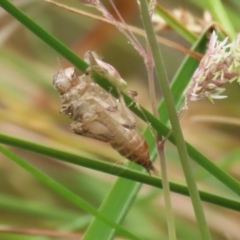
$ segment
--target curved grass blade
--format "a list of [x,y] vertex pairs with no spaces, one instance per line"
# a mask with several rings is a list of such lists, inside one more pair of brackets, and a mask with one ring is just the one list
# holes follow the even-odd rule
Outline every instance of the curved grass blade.
[[140,4],[140,10],[143,24],[146,31],[147,40],[149,45],[151,49],[152,57],[154,62],[156,75],[160,84],[164,99],[166,103],[167,111],[171,123],[172,129],[172,133],[175,140],[179,158],[181,162],[182,167],[188,188],[191,200],[195,215],[202,238],[202,239],[209,240],[211,239],[210,231],[209,230],[200,197],[191,166],[188,154],[186,145],[175,107],[175,104],[173,98],[168,81],[167,76],[162,57],[161,51],[157,43],[150,16],[147,4],[145,0],[139,0]]
[[[141,186],[141,184],[137,182],[122,178],[118,178],[116,182],[112,188],[99,209],[99,212],[106,215],[110,219],[115,222],[119,224],[121,223],[128,212],[134,201],[136,197]],[[83,240],[100,239],[108,240],[113,239],[116,230],[112,228],[95,218],[94,218],[84,235]]]
[[[70,51],[67,47],[54,38],[35,23],[23,13],[8,1],[0,1],[0,6],[1,6],[35,34],[47,44],[58,52],[76,66],[79,70],[83,71],[89,66],[76,55]],[[240,196],[240,184],[236,180],[216,166],[208,159],[189,144],[187,142],[187,147],[189,155],[195,161],[232,190],[234,192]],[[150,122],[153,128],[162,135],[167,136],[170,130],[169,128],[168,128],[143,108],[141,111],[136,107],[132,104],[129,108],[143,120]],[[96,79],[95,79],[98,84],[105,89],[112,88],[111,93],[117,95],[117,92],[114,86],[110,84],[107,80],[95,73]],[[123,94],[125,100],[128,105],[132,103],[132,99],[127,95]],[[168,139],[173,143],[175,143],[172,135]]]
[[[206,10],[210,11],[212,16],[214,17],[215,21],[222,25],[226,30],[227,32],[227,29],[230,29],[231,35],[230,35],[232,39],[234,39],[235,33],[234,27],[236,29],[238,29],[239,25],[239,15],[238,8],[233,6],[232,4],[228,4],[227,1],[224,5],[218,0],[217,1],[215,5],[215,0],[206,0],[200,1],[190,0],[194,5],[200,8],[204,11]],[[227,22],[224,22],[226,18],[227,18]]]
[[[181,65],[175,75],[171,83],[171,91],[173,95],[173,99],[175,103],[176,107],[182,104],[182,100],[181,100],[184,91],[188,85],[195,70],[198,66],[199,65],[199,61],[189,56],[187,56],[183,61]],[[207,39],[206,34],[208,30],[204,31],[194,44],[192,48],[193,51],[203,53],[205,52],[208,41],[208,37]],[[167,115],[167,111],[166,106],[164,101],[162,100],[160,103],[159,110],[159,114],[161,117],[161,121],[165,124],[167,124],[169,120]]]
[[112,227],[118,231],[116,232],[118,232],[131,239],[141,240],[139,238],[128,231],[124,229],[117,224],[108,219],[103,215],[96,209],[87,202],[69,190],[64,187],[56,181],[48,176],[47,175],[31,165],[24,160],[0,145],[0,152],[3,154],[15,163],[26,170],[36,178],[45,184],[52,189],[57,192],[80,208],[98,218],[106,224]]
[[[104,162],[99,161],[97,167],[95,167],[95,163],[94,161],[91,167],[91,163],[92,159],[87,159],[77,155],[52,148],[20,139],[1,134],[0,135],[0,141],[1,143],[17,147],[47,156],[56,158],[56,159],[82,166],[101,171],[114,175],[119,176],[119,172],[121,172],[121,176],[128,179],[147,184],[155,187],[162,188],[162,184],[160,179],[155,177],[151,177],[147,175],[140,172],[129,169],[124,168],[117,166],[110,165],[106,167]],[[202,200],[224,207],[238,211],[240,211],[240,202],[225,198],[220,197],[200,190],[200,195]],[[170,181],[170,189],[174,192],[189,196],[188,189],[184,186]],[[90,162],[90,164],[86,164],[86,162]],[[98,169],[99,165],[101,169]]]
[[[119,224],[121,222],[127,213],[128,209],[134,200],[137,193],[141,186],[138,182],[134,182],[128,181],[124,179],[118,179],[106,197],[99,210],[99,211],[104,212],[111,212],[111,219]],[[194,71],[198,65],[198,61],[190,57],[186,57],[186,58],[176,74],[171,89],[173,93],[175,102],[179,101],[183,92],[187,85]],[[86,240],[96,239],[96,234],[101,228],[99,239],[112,239],[115,230],[108,227],[103,228],[103,223],[97,219],[93,219],[92,223],[89,227],[83,239]],[[144,136],[148,143],[152,159],[156,158],[155,144],[155,140],[151,133],[146,129]],[[200,52],[204,52],[206,46],[207,40],[205,33],[197,40],[192,49],[194,51]],[[166,109],[163,101],[162,101],[158,110],[161,111],[160,116],[163,116],[166,123],[168,119],[167,118]]]
[[22,200],[22,199],[1,193],[0,198],[0,211],[2,210],[15,213],[15,214],[19,214],[22,216],[28,215],[29,216],[33,216],[36,218],[53,219],[57,219],[57,221],[66,222],[72,221],[73,220],[80,216],[76,213],[76,212],[64,209],[64,208],[49,206],[45,204],[41,204],[37,202]]
[[235,31],[232,25],[226,12],[222,2],[219,0],[205,0],[205,7],[208,6],[208,10],[210,11],[212,15],[215,20],[216,21],[222,25],[228,33],[231,38],[233,39],[237,36],[236,35]]
[[180,22],[166,10],[159,4],[157,4],[156,7],[155,12],[163,18],[170,26],[184,38],[191,43],[193,43],[197,40],[197,36],[191,32]]

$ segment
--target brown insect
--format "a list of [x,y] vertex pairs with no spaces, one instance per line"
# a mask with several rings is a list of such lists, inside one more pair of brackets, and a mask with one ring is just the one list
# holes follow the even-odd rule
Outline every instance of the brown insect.
[[60,94],[61,100],[61,113],[65,114],[75,121],[71,125],[71,129],[77,134],[110,143],[121,155],[142,166],[150,173],[151,171],[157,173],[149,158],[149,154],[148,147],[144,139],[135,126],[135,120],[129,109],[127,108],[122,96],[118,100],[112,97],[112,95],[103,89],[97,84],[92,79],[88,72],[80,76],[77,76],[75,68],[71,67],[60,71],[53,77],[53,85]]

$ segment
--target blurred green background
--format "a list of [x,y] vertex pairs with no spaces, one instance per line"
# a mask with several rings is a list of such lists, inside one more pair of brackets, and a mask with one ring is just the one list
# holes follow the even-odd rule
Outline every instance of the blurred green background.
[[[113,164],[124,164],[125,160],[107,144],[75,135],[70,130],[71,120],[59,113],[60,103],[58,93],[52,88],[52,77],[60,69],[71,65],[54,51],[25,28],[0,8],[0,132],[28,140],[105,161],[113,161]],[[117,68],[122,77],[128,82],[129,88],[138,91],[137,101],[150,110],[150,106],[145,68],[142,59],[125,37],[120,34],[114,26],[64,10],[43,1],[17,0],[12,2],[18,6],[41,26],[65,44],[77,54],[82,57],[87,50],[94,50],[107,62]],[[0,154],[0,225],[14,225],[31,228],[62,229],[73,229],[79,232],[83,231],[92,217],[81,211],[56,193],[36,180],[26,172]],[[182,127],[186,140],[217,164],[221,165],[228,172],[240,181],[240,145],[240,113],[239,109],[240,97],[239,86],[235,83],[227,86],[227,99],[216,101],[214,105],[207,100],[189,103],[189,108],[181,120]],[[26,159],[71,190],[98,208],[115,181],[116,177],[92,170],[58,162],[52,159],[15,148],[10,148],[16,153]],[[147,239],[166,239],[167,232],[162,195],[161,191],[148,186],[143,186],[134,205],[130,211],[124,222],[125,226]],[[216,240],[226,239],[233,240],[240,239],[240,214],[236,212],[205,203],[204,205],[209,226]],[[189,240],[198,239],[198,231],[189,198],[173,193],[172,198],[179,239]],[[238,199],[230,191],[194,163],[193,168],[201,189]],[[170,82],[180,65],[185,55],[175,49],[161,45],[164,61]],[[168,162],[169,178],[180,183],[185,183],[175,146],[167,143],[166,148],[166,154]],[[141,27],[141,22],[136,1],[115,0],[116,5],[127,23]],[[201,19],[203,15],[203,9],[199,1],[170,1],[157,1],[169,11],[178,8],[185,9],[195,17]],[[240,10],[240,3],[236,0],[223,1],[238,33],[240,17],[236,15]],[[182,38],[172,28],[167,28],[157,34],[189,48],[190,44]],[[84,6],[73,0],[58,1],[93,13],[98,13],[94,9]],[[9,235],[0,235],[0,239],[41,239],[27,236]],[[160,100],[161,92],[158,86],[156,90]],[[102,2],[112,10],[107,0]],[[139,128],[143,129],[145,125],[139,121]],[[159,163],[155,161],[155,165],[159,170]],[[138,226],[147,226],[148,232],[143,228]],[[139,37],[140,42],[144,43],[144,39]]]

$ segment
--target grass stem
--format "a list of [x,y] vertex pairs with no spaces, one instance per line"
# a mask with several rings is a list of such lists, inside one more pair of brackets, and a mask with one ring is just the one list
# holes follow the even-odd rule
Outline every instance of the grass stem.
[[173,99],[167,79],[166,71],[165,71],[162,58],[160,49],[157,42],[149,14],[147,5],[146,0],[139,0],[142,19],[146,32],[147,36],[152,52],[157,74],[166,104],[169,117],[172,127],[174,137],[183,169],[192,202],[196,217],[201,233],[202,239],[206,240],[210,240],[211,238],[207,225],[199,194],[197,188],[196,184],[191,167],[186,147],[178,118]]

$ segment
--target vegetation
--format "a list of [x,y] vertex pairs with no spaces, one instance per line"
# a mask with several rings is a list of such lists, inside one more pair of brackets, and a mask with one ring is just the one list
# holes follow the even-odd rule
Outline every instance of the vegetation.
[[[205,239],[240,239],[238,227],[240,206],[239,159],[238,121],[239,113],[239,91],[237,83],[225,84],[227,99],[214,100],[214,105],[206,99],[196,102],[188,102],[188,109],[184,111],[179,124],[176,110],[180,112],[183,105],[185,91],[207,48],[212,27],[217,31],[220,40],[229,35],[229,42],[236,40],[239,18],[237,12],[240,8],[238,1],[233,1],[231,5],[225,5],[217,0],[211,0],[185,2],[184,9],[174,9],[178,2],[170,1],[172,7],[158,5],[155,10],[156,14],[165,21],[157,19],[155,26],[156,39],[160,44],[161,56],[159,56],[158,47],[154,48],[154,40],[152,26],[149,22],[146,2],[141,0],[139,9],[135,1],[115,1],[116,7],[137,37],[144,47],[143,29],[131,28],[132,25],[144,26],[152,48],[158,80],[155,87],[159,104],[157,113],[151,114],[151,98],[147,90],[149,76],[143,65],[144,61],[128,40],[111,25],[95,18],[99,13],[77,1],[61,1],[84,12],[79,15],[44,1],[26,1],[12,2],[0,0],[1,29],[0,34],[0,62],[1,66],[0,77],[1,86],[0,110],[1,120],[0,124],[1,180],[0,209],[0,239],[8,239],[154,239]],[[122,94],[130,109],[140,118],[137,125],[142,131],[149,146],[151,160],[155,161],[157,154],[154,132],[163,138],[168,137],[163,147],[168,172],[160,171],[158,160],[153,163],[162,176],[148,175],[142,167],[126,160],[106,143],[72,134],[69,126],[71,122],[67,117],[59,113],[60,106],[59,97],[52,85],[52,78],[59,69],[74,65],[82,74],[89,66],[83,59],[84,53],[89,50],[95,50],[107,62],[114,66],[128,84],[128,89],[135,89],[138,93],[136,100],[142,108],[137,107],[126,93]],[[93,76],[97,83],[116,97],[118,96],[116,89],[107,79],[95,72]],[[167,192],[161,190],[168,180],[171,193],[171,205]],[[102,1],[114,16],[113,6],[107,1]],[[91,13],[95,15],[89,18],[82,14]],[[205,9],[210,14],[203,17]],[[213,26],[209,15],[216,22]],[[174,219],[170,217],[173,210]],[[170,80],[170,90],[167,84]],[[172,40],[167,40],[160,35]]]

